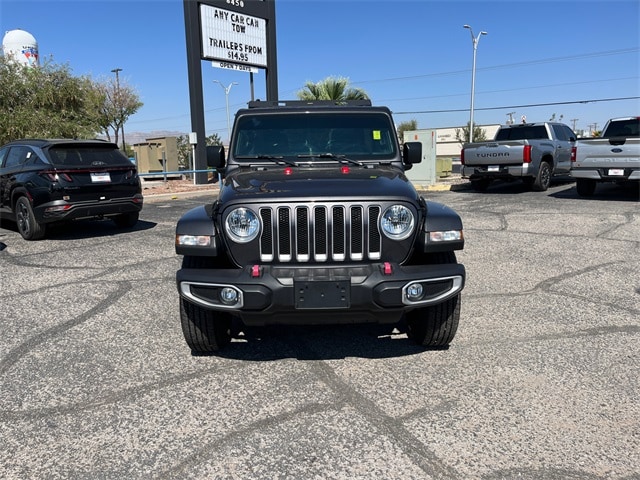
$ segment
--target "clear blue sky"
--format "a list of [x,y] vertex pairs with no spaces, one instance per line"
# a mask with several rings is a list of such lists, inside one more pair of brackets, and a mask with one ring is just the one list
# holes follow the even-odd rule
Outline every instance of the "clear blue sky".
[[[489,34],[480,38],[477,55],[474,121],[479,124],[506,123],[510,111],[518,122],[523,114],[530,121],[546,121],[553,115],[579,130],[596,124],[600,127],[613,116],[640,115],[639,99],[539,106],[534,105],[640,96],[640,1],[608,0],[563,1],[543,0],[464,1],[448,0],[384,1],[350,0],[276,0],[279,99],[295,99],[295,93],[308,81],[318,81],[330,76],[347,76],[353,85],[365,89],[375,103],[390,106],[398,123],[416,118],[419,128],[439,128],[466,125],[469,114],[473,49],[470,32],[462,27],[469,23],[476,35],[483,29]],[[41,60],[49,58],[58,64],[69,64],[74,75],[89,75],[96,79],[111,75],[112,68],[122,68],[121,79],[137,90],[145,106],[125,124],[127,132],[191,131],[182,0],[96,0],[70,1],[0,0],[0,34],[13,29],[25,29],[37,39]],[[236,81],[229,94],[231,115],[250,100],[249,74],[213,68],[210,62],[202,61],[207,134],[216,133],[226,140],[227,126],[224,90],[214,80],[227,85]],[[255,97],[265,99],[265,76],[263,70],[254,75]]]

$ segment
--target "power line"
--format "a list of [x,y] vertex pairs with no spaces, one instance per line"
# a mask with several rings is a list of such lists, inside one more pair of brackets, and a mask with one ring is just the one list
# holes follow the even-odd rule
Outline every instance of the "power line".
[[[577,82],[558,83],[554,84],[540,85],[535,85],[531,86],[496,90],[485,90],[475,93],[480,94],[486,94],[510,92],[525,90],[529,91],[533,89],[539,89],[555,87],[571,86],[620,81],[638,79],[638,75],[633,77],[625,77]],[[380,99],[380,101],[385,103],[406,101],[425,100],[425,99],[453,97],[468,96],[468,91],[463,93],[455,93],[444,95],[434,95],[418,97],[387,99]]]
[[[498,110],[503,109],[526,108],[548,106],[555,105],[582,104],[602,102],[627,100],[640,99],[640,96],[634,96],[632,97],[624,97],[600,99],[578,100],[572,101],[531,104],[511,105],[506,106],[490,107],[478,108],[475,110]],[[419,114],[463,112],[468,111],[468,109],[447,109],[445,110],[426,110],[420,111],[392,112],[397,115],[406,114]]]
[[[608,51],[588,53],[584,54],[533,60],[478,68],[477,71],[484,71],[518,67],[548,63],[571,61],[590,58],[606,56],[619,55],[632,53],[640,51],[640,48],[635,47]],[[416,79],[430,77],[449,76],[454,75],[467,74],[470,69],[461,70],[446,72],[441,72],[418,75],[372,80],[351,81],[350,84],[357,84],[385,82]]]
[[[478,71],[492,70],[515,67],[574,60],[606,56],[627,54],[640,51],[640,48],[635,47],[622,49],[567,56],[542,59],[479,68]],[[354,85],[359,84],[396,81],[416,79],[431,77],[450,76],[454,75],[467,74],[469,69],[455,71],[434,73],[410,76],[358,81],[352,81],[349,83]],[[189,117],[189,113],[146,120],[131,120],[129,124],[174,120],[181,118]],[[416,112],[396,112],[397,114],[412,113],[439,113],[467,111],[469,109],[455,109],[453,110],[447,110]],[[581,102],[566,102],[532,105],[537,106],[607,101],[607,100],[593,100]],[[516,107],[501,107],[481,108],[475,110],[488,110],[506,108],[517,108]],[[204,111],[207,114],[224,108],[215,108]],[[460,96],[463,94],[453,94],[449,95],[437,95],[438,99],[444,96]],[[545,88],[551,86],[559,86],[563,84],[533,87],[526,88]],[[478,93],[495,93],[508,90],[500,90],[502,91],[483,92]],[[420,98],[409,98],[399,100],[415,100]],[[601,80],[604,81],[611,81],[627,79],[621,79]],[[423,99],[431,97],[419,97]],[[397,100],[385,100],[388,102]],[[579,82],[582,83],[593,83],[591,82]],[[628,97],[634,99],[639,97]]]

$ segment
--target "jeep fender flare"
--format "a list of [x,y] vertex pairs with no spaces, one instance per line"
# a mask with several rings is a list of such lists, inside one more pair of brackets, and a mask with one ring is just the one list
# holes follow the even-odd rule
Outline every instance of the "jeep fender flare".
[[440,231],[463,231],[463,223],[461,217],[451,208],[443,204],[431,201],[424,201],[425,211],[425,219],[423,227],[420,232],[420,236],[419,240],[422,244],[425,252],[450,251],[464,249],[464,236],[460,240],[454,241],[440,242],[436,243],[429,240],[429,232]]
[[[176,240],[175,249],[177,254],[182,255],[205,256],[217,256],[221,248],[222,244],[219,233],[216,228],[213,218],[213,204],[196,207],[186,212],[178,221],[175,232],[176,234]],[[184,245],[178,245],[178,235],[208,236],[212,238],[209,247]]]

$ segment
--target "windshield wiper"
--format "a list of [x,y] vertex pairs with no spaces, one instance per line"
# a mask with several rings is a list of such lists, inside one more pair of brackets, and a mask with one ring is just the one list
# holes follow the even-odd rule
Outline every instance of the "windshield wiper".
[[269,160],[275,163],[280,164],[286,164],[292,166],[298,167],[299,165],[298,163],[292,160],[287,159],[283,156],[267,155],[259,154],[261,155],[243,156],[236,156],[235,159],[248,159],[265,160]]
[[344,155],[335,154],[328,152],[329,153],[297,155],[298,158],[327,158],[337,160],[341,163],[349,163],[354,164],[360,166],[364,166],[364,163],[357,160],[351,159]]

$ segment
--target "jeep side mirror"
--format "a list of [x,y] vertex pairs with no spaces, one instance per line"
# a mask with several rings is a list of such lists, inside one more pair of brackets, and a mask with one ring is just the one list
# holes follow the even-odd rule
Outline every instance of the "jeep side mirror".
[[405,142],[403,146],[403,150],[402,155],[403,159],[403,163],[407,166],[419,163],[421,163],[422,159],[422,146],[421,142]]
[[225,167],[225,153],[224,146],[218,145],[208,146],[207,145],[206,150],[207,166],[217,169],[221,169]]

